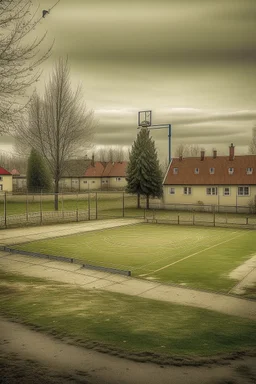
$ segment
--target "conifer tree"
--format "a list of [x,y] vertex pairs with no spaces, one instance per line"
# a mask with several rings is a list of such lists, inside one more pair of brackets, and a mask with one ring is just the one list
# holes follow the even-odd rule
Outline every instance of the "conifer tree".
[[46,192],[50,191],[51,187],[51,177],[49,172],[45,164],[44,160],[38,152],[34,149],[32,149],[28,160],[27,177],[27,187],[29,192],[38,192],[42,191]]
[[147,202],[147,210],[149,207],[149,197],[161,197],[163,192],[161,171],[154,142],[150,136],[148,128],[141,128],[136,140],[133,144],[129,157],[129,161],[127,169],[127,186],[126,191],[129,193],[136,193],[138,197],[138,208],[140,208],[140,196],[146,196]]

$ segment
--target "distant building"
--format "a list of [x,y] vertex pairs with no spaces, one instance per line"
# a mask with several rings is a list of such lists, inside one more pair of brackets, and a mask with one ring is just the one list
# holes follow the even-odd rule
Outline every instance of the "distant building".
[[98,161],[94,162],[94,157],[93,157],[90,165],[85,172],[82,181],[83,189],[109,190],[124,190],[127,184],[126,178],[126,174],[127,162],[100,162]]
[[217,156],[217,151],[214,150],[212,156],[205,156],[205,152],[201,151],[201,157],[182,158],[182,157],[172,159],[166,174],[163,185],[164,193],[163,200],[165,208],[168,208],[168,204],[181,204],[185,205],[190,204],[201,206],[205,205],[226,206],[228,211],[236,211],[237,207],[243,207],[247,209],[252,204],[256,204],[256,155],[245,155],[235,156],[235,148],[232,143],[229,148],[229,156]]
[[12,174],[5,169],[1,167],[0,168],[0,192],[12,192],[13,187],[12,180]]

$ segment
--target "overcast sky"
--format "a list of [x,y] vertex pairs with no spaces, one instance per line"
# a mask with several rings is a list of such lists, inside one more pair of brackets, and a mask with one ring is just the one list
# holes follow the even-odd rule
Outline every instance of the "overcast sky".
[[[35,32],[39,37],[47,30],[46,44],[50,44],[54,37],[55,41],[52,57],[43,65],[45,70],[37,87],[41,93],[54,62],[58,57],[68,55],[71,68],[71,75],[74,85],[82,82],[84,99],[89,109],[95,109],[95,115],[99,120],[95,137],[95,145],[117,145],[130,146],[136,138],[137,130],[137,115],[139,110],[149,109],[153,111],[153,124],[168,123],[172,124],[172,143],[173,153],[177,144],[197,144],[210,154],[213,147],[223,154],[227,153],[231,142],[235,144],[237,154],[247,153],[247,147],[250,140],[252,127],[256,124],[256,0],[113,0],[61,0],[47,17],[40,22]],[[152,131],[161,157],[167,157],[167,130]],[[47,9],[54,5],[55,0],[44,0],[40,7]],[[8,149],[9,138],[1,138],[2,148]]]

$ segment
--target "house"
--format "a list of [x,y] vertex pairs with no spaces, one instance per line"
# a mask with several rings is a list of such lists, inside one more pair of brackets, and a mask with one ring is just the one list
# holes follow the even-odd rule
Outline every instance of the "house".
[[5,169],[1,167],[0,168],[0,192],[12,192],[12,174]]
[[90,164],[91,161],[89,159],[85,158],[86,159],[73,159],[67,160],[64,164],[64,168],[62,176],[60,180],[59,185],[60,191],[80,191],[84,190],[83,185],[83,174]]
[[235,146],[231,143],[228,156],[218,156],[216,150],[214,150],[212,156],[205,156],[205,151],[201,151],[201,157],[183,158],[181,157],[172,159],[164,179],[163,187],[164,191],[163,201],[165,208],[168,208],[168,204],[192,204],[200,206],[217,206],[220,210],[222,205],[227,208],[221,211],[237,211],[237,207],[243,207],[245,211],[249,211],[248,206],[256,203],[256,155],[247,155],[235,156]]
[[102,189],[123,189],[126,187],[127,183],[126,178],[126,174],[127,162],[126,161],[122,162],[108,162],[102,174]]
[[107,162],[94,161],[94,157],[93,155],[91,164],[84,173],[84,177],[82,181],[83,188],[89,190],[93,189],[106,190],[110,189],[111,190],[123,190],[127,184],[126,179],[126,172],[127,162]]
[[9,173],[11,173],[13,177],[12,178],[13,191],[22,191],[26,190],[27,186],[27,184],[26,175],[21,175],[19,171],[15,168]]

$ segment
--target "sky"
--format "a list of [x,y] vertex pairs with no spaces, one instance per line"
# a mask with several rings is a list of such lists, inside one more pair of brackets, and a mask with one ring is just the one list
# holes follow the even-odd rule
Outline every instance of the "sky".
[[[44,70],[40,80],[36,85],[38,91],[42,93],[54,63],[59,57],[68,55],[71,72],[71,79],[74,87],[81,83],[83,90],[83,97],[88,109],[93,109],[98,122],[95,134],[94,143],[96,147],[109,146],[131,146],[137,135],[137,119],[139,110],[152,110],[152,124],[172,124],[172,155],[179,144],[193,144],[205,149],[210,156],[214,147],[221,154],[228,154],[229,143],[234,143],[236,155],[247,153],[253,127],[256,123],[256,0],[108,0],[61,0],[39,24],[34,32],[39,37],[47,30],[47,37],[42,48],[46,47],[55,39],[52,55],[42,66]],[[161,161],[168,156],[168,133],[166,128],[161,130],[151,130]],[[7,151],[11,150],[12,140],[7,136],[0,138],[0,149]],[[42,9],[47,9],[54,5],[55,0],[46,0],[39,6],[38,17]]]

